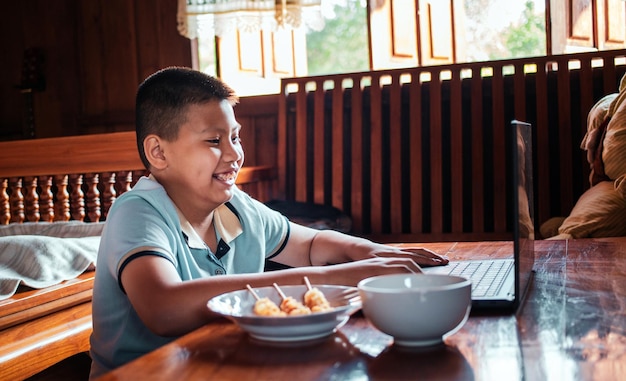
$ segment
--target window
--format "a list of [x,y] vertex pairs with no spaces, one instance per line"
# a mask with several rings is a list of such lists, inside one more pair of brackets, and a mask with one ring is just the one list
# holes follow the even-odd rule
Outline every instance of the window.
[[520,1],[498,0],[465,0],[465,37],[466,45],[472,49],[466,49],[464,61],[470,62],[538,56],[546,55],[545,5],[544,0]]
[[[231,85],[240,96],[274,93],[279,92],[280,78],[284,76],[311,75],[318,75],[370,70],[369,59],[367,13],[367,0],[324,0],[321,7],[326,26],[320,31],[305,29],[292,32],[288,31],[266,32],[242,32],[217,38],[213,36],[199,36],[198,41],[198,68],[209,74],[218,75]],[[301,50],[305,55],[298,57]],[[292,47],[299,42],[298,47]]]
[[365,71],[369,70],[369,55],[367,21],[367,0],[328,0],[323,5],[322,13],[325,19],[325,28],[320,31],[306,31],[308,75],[318,75]]
[[[274,32],[237,32],[224,37],[202,36],[198,38],[199,68],[208,73],[220,76],[242,96],[275,93],[279,92],[280,78],[406,67],[524,57],[583,50],[626,47],[625,8],[625,2],[621,0],[530,0],[521,1],[500,0],[323,0],[322,9],[326,26],[322,31],[299,30]],[[551,31],[546,31],[546,4],[550,4],[552,14],[556,16],[550,21]]]

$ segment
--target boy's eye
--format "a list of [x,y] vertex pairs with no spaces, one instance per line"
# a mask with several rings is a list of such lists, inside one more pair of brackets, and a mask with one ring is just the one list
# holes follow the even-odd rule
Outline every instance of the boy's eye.
[[[219,145],[221,141],[221,139],[220,138],[216,138],[214,139],[208,139],[206,140],[207,142],[212,144]],[[237,135],[231,137],[232,142],[235,143],[241,142],[241,140],[239,136]]]

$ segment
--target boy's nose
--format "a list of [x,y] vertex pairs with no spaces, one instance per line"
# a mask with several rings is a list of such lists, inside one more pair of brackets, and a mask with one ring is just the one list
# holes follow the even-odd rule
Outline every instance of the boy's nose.
[[224,153],[224,156],[230,161],[237,161],[243,158],[243,150],[241,146],[240,145],[234,144],[231,142],[228,146]]

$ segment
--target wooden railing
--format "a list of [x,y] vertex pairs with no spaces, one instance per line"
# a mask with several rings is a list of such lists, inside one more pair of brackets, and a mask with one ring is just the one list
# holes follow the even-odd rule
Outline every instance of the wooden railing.
[[[129,190],[146,171],[138,156],[134,132],[115,133],[4,142],[0,142],[0,225],[10,223],[67,221],[72,220],[93,222],[104,221],[110,207],[118,196]],[[236,184],[260,201],[268,201],[276,192],[277,169],[269,166],[242,167]]]
[[588,186],[589,167],[579,146],[586,129],[587,114],[595,102],[605,95],[617,91],[619,80],[626,70],[626,50],[616,50],[578,54],[367,72],[326,76],[282,79],[279,103],[279,181],[287,199],[333,205],[353,217],[353,233],[387,241],[445,240],[476,240],[508,238],[512,232],[511,197],[508,166],[511,156],[506,144],[507,127],[512,119],[527,121],[534,125],[536,224],[540,223],[552,216],[566,216],[579,196]]
[[41,176],[15,177],[0,180],[0,224],[31,222],[47,222],[75,220],[79,221],[96,222],[106,219],[106,215],[110,207],[117,197],[131,188],[141,175],[143,171],[124,171],[116,172],[77,174],[45,175]]

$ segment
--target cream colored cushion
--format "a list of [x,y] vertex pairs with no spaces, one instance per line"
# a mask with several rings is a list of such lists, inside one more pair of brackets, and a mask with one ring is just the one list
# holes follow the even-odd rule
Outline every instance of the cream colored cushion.
[[603,143],[602,160],[604,164],[604,172],[610,179],[614,180],[626,175],[626,75],[621,79],[620,91],[616,98],[611,103],[608,114],[611,118],[607,126],[606,133]]
[[[619,93],[607,95],[598,101],[589,112],[587,122],[587,132],[581,143],[581,148],[587,151],[587,160],[590,165],[591,171],[589,179],[591,187],[579,199],[568,217],[566,217],[555,232],[555,228],[559,223],[558,219],[548,220],[541,228],[542,236],[551,239],[561,239],[595,237],[626,236],[626,74],[621,79]],[[603,136],[603,125],[607,120],[606,131]]]
[[570,214],[563,222],[558,231],[560,234],[549,239],[574,238],[592,238],[603,237],[626,236],[626,181],[603,181],[592,187],[582,194]]
[[608,117],[609,108],[613,100],[617,97],[617,93],[607,95],[599,100],[592,108],[588,114],[587,123],[587,131],[582,140],[580,148],[587,151],[587,159],[590,164],[593,163],[595,152],[599,144],[599,140],[601,136],[599,128]]
[[580,148],[586,151],[587,160],[590,167],[589,181],[591,187],[600,181],[609,180],[606,177],[602,160],[602,142],[606,128],[606,123],[609,118],[609,108],[613,101],[619,95],[615,93],[606,96],[601,99],[593,106],[588,115],[587,122],[587,131],[581,142]]
[[100,240],[100,236],[87,236],[75,238],[64,238],[42,235],[17,235],[0,237],[0,301],[14,295],[20,284],[39,289],[48,287],[73,278],[91,268],[96,261]]
[[540,234],[544,239],[548,238],[553,237],[559,234],[558,230],[562,224],[566,217],[553,217],[541,224],[540,229]]

